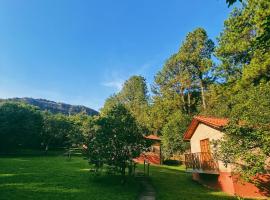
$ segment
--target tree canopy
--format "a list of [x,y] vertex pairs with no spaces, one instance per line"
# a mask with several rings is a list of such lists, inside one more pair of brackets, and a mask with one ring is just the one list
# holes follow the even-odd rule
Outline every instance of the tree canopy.
[[131,164],[133,158],[137,157],[144,149],[144,142],[142,133],[135,119],[125,106],[120,104],[114,106],[109,110],[107,114],[97,119],[96,123],[97,127],[95,134],[90,138],[88,145],[88,149],[89,161],[97,167],[99,167],[104,164],[117,167],[118,171],[123,175],[125,174],[125,170],[127,166]]

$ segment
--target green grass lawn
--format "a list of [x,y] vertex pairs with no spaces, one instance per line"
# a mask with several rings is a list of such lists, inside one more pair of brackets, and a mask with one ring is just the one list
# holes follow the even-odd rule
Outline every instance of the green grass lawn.
[[[96,178],[91,175],[89,171],[89,166],[86,160],[80,157],[74,157],[68,162],[64,156],[39,156],[32,157],[28,156],[20,157],[0,157],[0,200],[16,200],[65,200],[69,199],[76,200],[84,200],[88,199],[93,200],[133,200],[137,198],[140,188],[139,184],[132,178],[128,179],[125,185],[120,185],[121,179],[119,176],[103,176]],[[191,180],[191,175],[185,172],[183,167],[151,166],[150,173],[151,181],[156,190],[158,200],[214,200],[218,199],[225,200],[231,200],[236,198],[227,196],[226,194],[208,189]],[[142,165],[138,167],[142,170]]]
[[185,172],[184,167],[155,166],[151,166],[150,171],[150,175],[152,183],[156,189],[157,195],[157,200],[218,200],[216,199],[223,200],[231,200],[236,198],[229,196],[222,192],[208,189],[201,185],[193,181],[192,182],[191,174]]
[[88,162],[80,157],[74,157],[68,162],[64,156],[53,156],[31,157],[26,157],[0,158],[0,200],[7,200],[65,200],[69,199],[76,200],[127,200],[136,199],[139,189],[138,183],[132,179],[128,179],[126,185],[121,185],[121,180],[119,176],[104,176],[96,178],[90,175]]

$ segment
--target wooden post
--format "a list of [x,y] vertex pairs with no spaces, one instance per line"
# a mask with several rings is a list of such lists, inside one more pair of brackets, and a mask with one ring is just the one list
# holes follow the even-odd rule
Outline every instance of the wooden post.
[[136,164],[134,161],[133,172],[133,173],[135,177]]
[[148,161],[147,165],[148,163],[147,172],[147,176],[149,176],[149,169],[150,163]]
[[145,163],[146,163],[144,159],[144,176],[145,174]]

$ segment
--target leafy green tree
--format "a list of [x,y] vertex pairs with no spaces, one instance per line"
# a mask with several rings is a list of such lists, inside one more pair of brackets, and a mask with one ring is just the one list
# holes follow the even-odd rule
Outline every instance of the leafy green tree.
[[131,76],[124,84],[122,89],[119,94],[119,97],[121,101],[121,103],[125,105],[128,110],[132,113],[138,122],[141,126],[146,126],[147,116],[148,103],[149,101],[148,91],[145,78],[141,76]]
[[59,147],[70,147],[74,141],[76,133],[74,133],[74,127],[72,123],[69,120],[67,116],[60,114],[53,114],[46,112],[48,113],[44,113],[43,118],[43,124],[42,135],[43,147],[44,145],[46,152],[50,147],[54,148]]
[[178,156],[184,153],[184,152],[188,147],[190,145],[183,141],[183,133],[185,132],[186,128],[190,122],[191,118],[189,115],[181,113],[179,110],[169,117],[169,121],[168,122],[162,129],[162,152],[163,156],[165,159],[169,159],[173,156]]
[[269,20],[270,12],[270,2],[267,0],[248,0],[246,4],[239,8],[235,8],[228,19],[224,23],[225,28],[218,38],[219,45],[216,49],[216,55],[223,63],[217,68],[220,73],[220,77],[224,77],[226,81],[234,82],[243,77],[243,84],[249,84],[253,81],[258,81],[263,77],[269,80],[269,45],[270,41],[268,35],[270,30],[265,26]]
[[90,136],[90,138],[91,138],[95,132],[94,125],[95,127],[95,121],[94,117],[88,115],[84,113],[80,113],[78,114],[69,116],[69,119],[73,127],[72,131],[70,132],[69,139],[73,142],[70,142],[74,145],[79,145],[86,144]]
[[218,154],[226,164],[233,163],[237,166],[237,170],[247,179],[251,179],[255,175],[259,173],[266,173],[266,165],[270,165],[269,160],[267,164],[267,160],[270,156],[270,129],[269,125],[270,117],[270,96],[270,82],[266,83],[262,83],[256,86],[251,86],[246,90],[241,91],[233,97],[234,104],[230,113],[230,119],[231,123],[225,128],[225,136],[219,144],[220,146]]
[[103,108],[101,110],[101,115],[106,114],[111,108],[120,103],[121,104],[125,105],[125,106],[132,114],[136,119],[141,127],[142,128],[146,130],[147,124],[148,126],[148,118],[149,100],[148,91],[145,78],[141,76],[131,76],[124,84],[122,89],[120,92],[109,97],[106,101]]
[[120,103],[121,101],[118,94],[114,94],[112,95],[106,99],[106,100],[103,106],[100,111],[101,116],[102,115],[106,115],[111,109],[112,108]]
[[97,128],[96,133],[90,140],[88,146],[89,159],[91,163],[96,165],[98,168],[102,164],[106,164],[112,166],[117,167],[123,176],[125,175],[125,170],[131,162],[133,158],[137,157],[144,150],[143,146],[144,142],[143,136],[137,124],[135,119],[132,115],[126,108],[124,105],[118,104],[111,109],[106,115],[101,117],[97,119]]
[[41,141],[41,137],[40,135],[42,127],[42,117],[40,111],[36,107],[25,104],[19,103],[7,103],[0,104],[0,151],[4,151],[13,150],[20,148],[40,148]]

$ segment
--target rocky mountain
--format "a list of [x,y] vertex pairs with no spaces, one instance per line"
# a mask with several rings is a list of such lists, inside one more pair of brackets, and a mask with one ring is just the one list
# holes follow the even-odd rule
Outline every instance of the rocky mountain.
[[84,112],[91,116],[100,114],[95,110],[85,106],[79,105],[71,105],[69,104],[56,102],[44,99],[38,99],[30,98],[24,97],[26,98],[14,98],[4,99],[0,99],[0,102],[6,102],[4,101],[15,102],[22,102],[35,106],[39,107],[40,109],[45,111],[45,110],[49,111],[53,113],[61,113],[67,115],[78,114],[76,113]]

